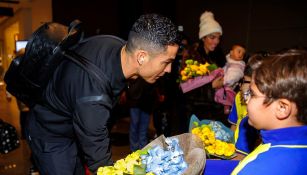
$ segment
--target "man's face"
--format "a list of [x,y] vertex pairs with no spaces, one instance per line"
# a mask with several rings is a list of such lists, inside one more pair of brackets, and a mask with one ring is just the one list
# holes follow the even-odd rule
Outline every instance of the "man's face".
[[149,83],[153,83],[157,81],[157,79],[161,77],[166,73],[170,73],[171,71],[171,65],[172,63],[175,59],[179,46],[177,45],[168,45],[166,51],[162,53],[146,58],[144,62],[140,67],[138,73],[143,79]]

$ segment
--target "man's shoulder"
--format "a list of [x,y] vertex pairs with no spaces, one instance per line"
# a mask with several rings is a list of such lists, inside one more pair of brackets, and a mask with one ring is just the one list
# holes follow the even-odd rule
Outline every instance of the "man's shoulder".
[[126,41],[116,36],[110,35],[94,35],[96,36],[92,36],[83,40],[81,43],[92,43],[96,44],[101,43],[111,43],[118,44],[122,45],[126,43]]

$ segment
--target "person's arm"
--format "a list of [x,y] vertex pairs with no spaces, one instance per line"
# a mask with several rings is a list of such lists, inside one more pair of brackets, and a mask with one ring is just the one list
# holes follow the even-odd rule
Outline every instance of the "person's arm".
[[75,109],[73,124],[75,133],[80,144],[81,149],[84,153],[84,157],[87,163],[88,167],[91,172],[96,172],[99,167],[102,166],[110,165],[113,163],[111,159],[110,141],[109,136],[109,132],[107,128],[107,122],[110,116],[110,110],[104,105],[104,101],[99,100],[100,96],[92,96],[79,99]]

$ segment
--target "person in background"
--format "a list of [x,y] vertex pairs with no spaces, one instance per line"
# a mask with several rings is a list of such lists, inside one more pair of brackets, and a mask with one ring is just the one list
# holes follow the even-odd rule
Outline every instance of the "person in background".
[[[96,174],[97,169],[102,166],[112,165],[109,133],[107,125],[110,115],[111,110],[126,85],[126,80],[141,77],[148,83],[154,83],[166,73],[171,71],[171,65],[174,60],[179,47],[179,43],[177,27],[173,24],[171,20],[163,16],[156,14],[146,14],[137,19],[130,30],[127,42],[117,37],[108,35],[100,35],[84,39],[73,51],[82,56],[87,58],[101,70],[105,75],[103,78],[108,82],[106,85],[99,84],[95,78],[85,70],[71,61],[67,60],[63,60],[54,73],[45,90],[42,99],[44,103],[35,105],[30,111],[30,117],[28,127],[27,125],[28,134],[27,138],[39,170],[40,174],[45,175],[85,175],[85,170],[84,163],[92,174]],[[47,48],[41,52],[50,53],[55,47],[66,35],[67,27],[57,23],[47,23],[40,27],[36,33],[39,36],[34,39],[33,48],[26,48],[26,55],[31,56],[44,55],[36,52],[40,49],[42,42]]]
[[[207,62],[211,64],[215,64],[219,67],[223,67],[225,64],[225,56],[222,50],[219,46],[220,40],[223,33],[220,24],[216,21],[212,12],[206,11],[200,16],[199,33],[199,37],[200,41],[197,45],[196,44],[197,48],[192,47],[193,51],[190,51],[190,59],[197,60],[198,62],[203,64]],[[218,77],[210,83],[198,88],[184,94],[185,112],[185,117],[182,118],[181,127],[182,132],[187,132],[189,119],[193,113],[199,118],[215,119],[224,118],[223,110],[223,106],[215,102],[214,99],[215,89],[223,87],[223,77]]]
[[126,91],[127,102],[130,107],[130,125],[129,132],[130,150],[133,152],[137,150],[142,149],[148,142],[148,130],[150,122],[150,116],[153,111],[154,100],[155,96],[154,85],[148,83],[142,78],[135,79],[137,80],[130,81],[128,87]]
[[284,52],[271,55],[266,58],[253,72],[251,84],[247,96],[248,123],[255,128],[259,130],[262,138],[262,143],[251,153],[241,161],[231,174],[234,175],[241,175],[250,174],[259,175],[268,174],[273,175],[286,174],[307,174],[307,170],[304,166],[307,159],[307,113],[306,109],[307,89],[307,50],[289,50]]
[[179,49],[177,53],[176,58],[172,65],[172,69],[170,73],[166,75],[159,79],[155,86],[156,92],[156,101],[153,114],[153,118],[154,124],[156,131],[156,135],[159,136],[162,134],[167,137],[174,135],[180,134],[180,123],[178,119],[183,118],[183,111],[184,107],[183,100],[183,94],[180,88],[179,81],[178,81],[180,73],[181,66],[183,62],[182,61],[187,57],[187,53],[190,44],[190,40],[186,34],[185,34],[183,26],[178,26],[178,29],[181,42],[180,41]]

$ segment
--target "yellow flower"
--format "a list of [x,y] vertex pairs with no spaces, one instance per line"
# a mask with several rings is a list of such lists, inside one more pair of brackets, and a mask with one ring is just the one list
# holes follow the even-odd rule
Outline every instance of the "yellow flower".
[[234,144],[228,143],[225,151],[225,156],[229,156],[233,155],[235,151],[235,147]]
[[198,70],[195,72],[197,73],[195,74],[200,76],[204,74],[202,71]]
[[124,171],[126,168],[126,164],[124,159],[119,159],[121,160],[116,161],[114,165],[114,167],[115,169],[119,169]]
[[180,72],[181,76],[185,76],[186,75],[186,71],[183,70]]
[[113,175],[114,173],[114,167],[110,166],[106,166],[104,167],[99,167],[98,172],[97,170],[97,175]]
[[135,162],[127,162],[127,172],[131,174],[133,173],[134,169]]
[[215,153],[218,155],[224,155],[224,149],[221,147],[216,147],[215,149]]
[[205,147],[205,148],[208,152],[210,154],[215,154],[215,150],[213,146],[212,145],[210,146]]
[[115,162],[114,166],[110,166],[100,167],[99,168],[97,172],[97,175],[123,175],[124,173],[127,174],[133,174],[134,165],[141,165],[141,163],[140,154],[137,152],[133,152],[133,153],[128,155],[125,159],[121,159]]
[[191,70],[196,72],[198,70],[198,66],[196,65],[191,65],[190,68],[191,66]]
[[202,127],[202,132],[207,135],[211,132],[210,131],[209,127],[205,126],[206,127]]
[[233,152],[229,150],[225,150],[224,156],[225,154],[225,156],[229,156],[233,155]]
[[120,170],[115,170],[113,171],[114,175],[123,175],[124,173],[124,171]]
[[197,135],[201,134],[201,130],[200,127],[197,127],[192,129],[192,133]]

